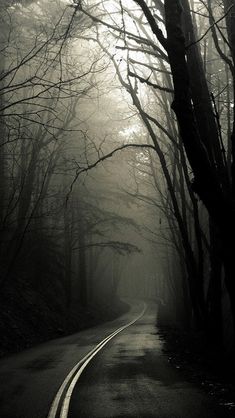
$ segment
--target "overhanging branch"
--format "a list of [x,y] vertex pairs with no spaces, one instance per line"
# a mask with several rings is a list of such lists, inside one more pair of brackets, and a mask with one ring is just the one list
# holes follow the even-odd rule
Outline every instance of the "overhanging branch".
[[110,158],[116,153],[124,149],[131,148],[145,148],[156,150],[154,146],[150,144],[135,144],[131,143],[133,144],[125,144],[121,146],[116,148],[110,152],[104,155],[91,164],[88,164],[86,167],[80,168],[76,171],[76,174],[70,186],[70,188],[66,198],[66,202],[68,201],[69,197],[72,192],[74,184],[82,173],[85,173],[94,168],[102,162]]

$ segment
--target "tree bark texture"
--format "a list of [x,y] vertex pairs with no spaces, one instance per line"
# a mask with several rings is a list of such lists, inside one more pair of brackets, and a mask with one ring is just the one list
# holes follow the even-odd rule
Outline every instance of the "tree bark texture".
[[194,110],[192,104],[192,98],[190,86],[190,78],[188,66],[186,60],[186,55],[185,40],[182,29],[182,9],[180,1],[165,0],[165,8],[167,39],[167,49],[173,78],[174,88],[174,99],[172,107],[176,114],[181,135],[188,159],[194,174],[194,181],[193,186],[195,191],[206,206],[216,228],[222,244],[222,256],[225,268],[226,276],[226,283],[230,298],[234,322],[235,326],[235,266],[234,262],[235,244],[235,218],[234,203],[228,193],[222,187],[215,174],[205,147],[201,140],[196,124]]

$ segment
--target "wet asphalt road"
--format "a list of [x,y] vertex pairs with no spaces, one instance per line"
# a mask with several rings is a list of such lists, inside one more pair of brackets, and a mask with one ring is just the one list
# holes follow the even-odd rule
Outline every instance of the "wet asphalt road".
[[117,336],[94,358],[92,362],[83,373],[74,391],[71,401],[69,418],[109,418],[113,417],[138,418],[218,418],[233,417],[232,413],[215,404],[214,399],[192,384],[184,380],[182,372],[172,367],[169,363],[167,358],[162,351],[162,342],[156,332],[156,309],[153,305],[147,311],[143,318]]
[[104,338],[116,329],[130,321],[133,317],[137,316],[142,308],[142,304],[136,302],[128,313],[115,320],[80,332],[71,336],[56,339],[20,353],[0,359],[0,418],[46,418],[55,395],[65,377],[79,360],[80,360]]
[[[233,416],[215,404],[213,399],[189,383],[185,381],[181,372],[172,368],[162,351],[162,342],[156,333],[155,322],[155,314],[156,308],[153,304],[138,322],[125,330],[108,343],[91,361],[80,377],[72,395],[68,418],[108,418],[115,417],[152,418],[230,418]],[[132,305],[131,311],[118,319],[89,329],[68,337],[57,339],[16,355],[0,360],[0,418],[46,418],[55,395],[64,379],[77,362],[83,358],[90,350],[104,338],[119,327],[129,322],[138,315],[142,308],[140,302]]]

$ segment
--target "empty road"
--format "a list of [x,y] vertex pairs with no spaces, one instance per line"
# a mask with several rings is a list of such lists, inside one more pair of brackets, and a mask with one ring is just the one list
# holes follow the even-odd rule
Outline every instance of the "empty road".
[[0,360],[0,418],[109,418],[113,417],[136,418],[232,418],[232,413],[217,405],[213,398],[209,396],[192,384],[184,380],[183,374],[169,364],[167,358],[162,351],[162,342],[157,334],[155,325],[156,315],[156,306],[152,304],[148,306],[141,302],[135,302],[128,313],[117,319],[81,332],[68,337],[57,339],[16,355]]

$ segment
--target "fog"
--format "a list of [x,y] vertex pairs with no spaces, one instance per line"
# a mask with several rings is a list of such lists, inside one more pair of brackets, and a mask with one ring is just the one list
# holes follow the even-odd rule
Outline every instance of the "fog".
[[[31,310],[35,321],[41,321],[45,331],[48,323],[56,323],[56,329],[66,333],[85,326],[90,316],[110,318],[125,310],[124,302],[134,298],[155,301],[158,307],[159,321],[186,330],[210,329],[212,339],[222,341],[232,347],[234,303],[234,287],[231,283],[233,261],[229,243],[233,229],[233,202],[231,191],[233,180],[233,149],[231,143],[233,112],[231,61],[227,56],[228,44],[225,40],[225,28],[220,28],[220,38],[213,30],[206,32],[208,21],[203,2],[191,1],[191,16],[187,0],[182,2],[186,15],[184,24],[187,47],[187,75],[175,63],[174,35],[171,39],[170,13],[165,16],[163,1],[147,1],[148,11],[155,7],[155,27],[139,1],[83,1],[1,1],[1,88],[0,93],[1,121],[0,174],[1,270],[2,304],[11,314],[2,319],[2,328],[12,325],[18,315],[27,324],[27,310]],[[220,5],[215,5],[215,19],[221,16]],[[184,91],[188,83],[190,77],[190,93]],[[177,60],[183,63],[184,55]],[[170,40],[166,46],[166,35]]]

